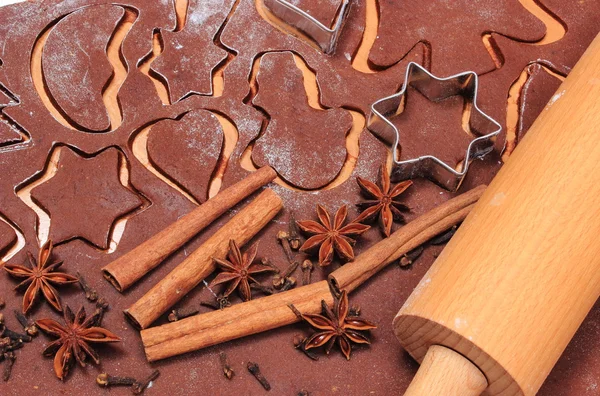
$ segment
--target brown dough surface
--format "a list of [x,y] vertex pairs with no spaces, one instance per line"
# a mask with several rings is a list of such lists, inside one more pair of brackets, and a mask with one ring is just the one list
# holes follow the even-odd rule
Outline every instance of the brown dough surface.
[[352,126],[352,118],[348,111],[340,109],[317,110],[308,105],[301,71],[296,67],[292,52],[267,54],[261,57],[259,73],[257,77],[258,94],[252,101],[253,105],[267,113],[269,120],[265,131],[256,142],[252,156],[258,166],[270,165],[288,182],[300,188],[311,189],[322,187],[332,181],[342,168],[346,156],[345,136]]
[[[415,42],[426,42],[432,51],[432,71],[441,76],[445,76],[468,70],[481,73],[494,69],[494,65],[480,37],[487,32],[496,32],[518,40],[533,42],[538,41],[544,36],[545,30],[543,24],[526,10],[518,1],[497,2],[493,0],[473,1],[465,0],[443,1],[411,1],[379,0],[378,5],[380,17],[378,35],[369,57],[372,62],[380,66],[389,66],[402,59]],[[457,40],[456,29],[461,31],[460,40]]]
[[167,30],[162,31],[164,50],[152,65],[153,70],[163,76],[167,81],[171,103],[178,101],[191,92],[199,94],[210,95],[212,91],[211,75],[213,69],[227,57],[227,51],[216,46],[213,42],[214,37],[231,7],[233,1],[229,0],[217,3],[209,1],[197,0],[190,0],[188,7],[188,14],[182,30],[175,32]]
[[17,237],[13,229],[7,224],[4,221],[0,220],[0,254],[4,254],[17,240]]
[[435,155],[441,160],[453,168],[465,158],[466,149],[473,137],[462,129],[462,114],[464,99],[460,96],[453,96],[437,102],[433,102],[414,89],[409,88],[405,97],[405,106],[402,113],[390,119],[399,130],[401,151],[400,159],[405,160],[440,152],[442,155]]
[[[523,70],[533,63],[541,65],[562,76],[566,76],[593,39],[600,31],[600,3],[587,1],[581,2],[565,2],[558,0],[546,0],[542,2],[567,28],[564,37],[556,42],[540,46],[514,41],[500,35],[493,34],[493,39],[504,62],[503,66],[492,73],[488,73],[481,76],[479,102],[487,112],[504,126],[506,122],[506,98],[510,88]],[[536,107],[536,110],[532,110],[528,121],[524,122],[522,126],[527,126],[540,110],[551,98],[558,85],[553,81],[550,86],[536,92],[520,93],[521,100],[520,107]],[[496,147],[501,150],[504,144],[506,128],[497,141]],[[521,137],[527,132],[525,127],[518,132]],[[530,84],[525,84],[524,89],[528,88]],[[526,101],[532,104],[523,103]]]
[[95,7],[84,8],[67,15],[63,18],[51,29],[43,50],[42,63],[49,94],[70,120],[83,128],[98,131],[109,129],[110,120],[102,99],[102,91],[114,71],[106,55],[106,47],[124,11],[122,7],[107,5]]
[[179,181],[185,190],[189,192],[200,202],[204,202],[208,196],[208,186],[221,152],[223,140],[223,133],[220,123],[213,114],[205,110],[193,110],[185,115],[181,120],[163,120],[152,126],[148,138],[148,152],[151,161],[172,179]]
[[560,86],[561,80],[547,72],[540,63],[535,63],[528,66],[528,77],[527,81],[523,87],[519,100],[519,105],[520,121],[517,127],[517,142],[523,138],[537,117],[542,111],[546,104],[541,100],[530,100],[530,97],[537,98],[550,98]]
[[8,123],[3,121],[0,118],[0,148],[8,145],[13,144],[21,140],[21,135],[12,127]]
[[110,148],[90,158],[84,158],[66,147],[61,150],[56,173],[52,178],[33,188],[31,192],[32,200],[46,211],[51,217],[49,238],[56,244],[75,238],[83,238],[102,249],[107,249],[109,233],[115,221],[120,217],[139,207],[143,203],[138,195],[123,186],[119,181],[119,158],[122,154],[114,148]]
[[[364,316],[377,324],[370,347],[357,347],[349,362],[337,351],[314,362],[292,347],[293,334],[308,334],[308,326],[297,324],[148,365],[137,330],[128,324],[121,313],[168,273],[252,198],[240,203],[123,295],[102,279],[99,269],[195,208],[193,203],[141,163],[138,150],[146,150],[153,168],[201,201],[206,195],[216,160],[223,152],[222,132],[206,112],[221,114],[237,126],[237,139],[223,178],[223,189],[249,174],[239,162],[253,142],[267,153],[280,151],[289,139],[264,140],[274,118],[294,127],[311,122],[331,112],[342,115],[331,124],[342,123],[350,108],[367,117],[371,102],[399,90],[409,60],[433,66],[434,73],[442,75],[469,69],[485,72],[495,67],[481,41],[481,33],[491,30],[524,40],[538,40],[543,34],[543,26],[516,2],[488,6],[502,8],[485,24],[455,13],[433,17],[410,4],[409,18],[416,18],[431,34],[421,37],[396,34],[388,20],[400,12],[399,21],[406,23],[406,2],[387,1],[379,36],[371,52],[371,61],[381,45],[398,64],[370,74],[353,69],[351,61],[360,45],[365,25],[366,1],[354,1],[335,54],[327,57],[301,39],[283,33],[259,15],[254,0],[226,1],[190,1],[188,20],[179,32],[171,1],[127,0],[122,4],[134,22],[119,51],[129,73],[117,92],[122,124],[112,132],[89,133],[62,125],[48,112],[31,83],[30,56],[39,34],[61,18],[66,23],[75,11],[90,15],[119,8],[107,0],[47,0],[0,7],[0,80],[18,99],[18,106],[3,107],[0,112],[32,139],[23,144],[0,144],[0,211],[24,234],[25,246],[9,262],[24,263],[27,251],[38,254],[37,214],[17,195],[40,176],[52,151],[60,144],[64,153],[55,176],[32,190],[32,196],[51,213],[51,235],[67,240],[55,248],[55,260],[63,260],[66,273],[81,272],[111,306],[103,325],[123,338],[123,343],[98,347],[101,366],[76,367],[63,383],[54,376],[51,359],[39,355],[50,339],[42,335],[19,351],[10,382],[0,382],[1,395],[72,394],[105,395],[107,391],[94,384],[99,372],[143,378],[156,368],[162,374],[145,394],[262,394],[266,393],[244,367],[248,361],[257,362],[273,387],[271,393],[292,395],[305,388],[312,395],[351,395],[403,393],[413,377],[418,365],[401,349],[391,329],[391,320],[443,247],[428,247],[411,269],[391,265],[352,294],[350,302],[360,306]],[[505,124],[507,91],[528,64],[544,59],[566,74],[599,29],[600,3],[543,0],[544,5],[569,28],[563,40],[541,47],[492,34],[505,60],[501,68],[481,76],[480,106]],[[307,192],[270,184],[284,201],[285,208],[255,239],[260,241],[259,256],[267,257],[282,269],[288,265],[275,235],[286,228],[291,210],[298,219],[315,219],[315,204],[322,203],[330,212],[343,204],[349,205],[349,220],[358,215],[354,205],[361,200],[356,176],[374,180],[389,150],[365,129],[359,137],[359,156],[351,166],[350,177],[334,188]],[[539,395],[560,396],[599,395],[600,307],[597,303],[547,380]],[[305,119],[297,120],[296,112],[273,101],[308,106],[301,75],[292,61],[269,76],[260,68],[256,93],[251,88],[253,66],[259,57],[287,59],[280,51],[294,51],[316,73],[323,110],[308,111]],[[293,184],[329,179],[339,171],[339,160],[326,158],[333,145],[346,153],[343,139],[331,146],[321,143],[322,129],[307,129],[315,144],[302,143],[294,155],[307,158],[312,152],[324,160],[318,174],[288,176],[280,166],[279,173]],[[417,180],[405,196],[411,220],[454,196],[426,180]],[[527,126],[550,96],[547,76],[532,73],[520,114],[522,126]],[[460,192],[491,180],[500,167],[501,136],[497,150],[472,164]],[[166,47],[150,66],[161,84],[166,84],[172,105],[163,105],[152,80],[137,67],[151,53],[153,33],[160,31]],[[449,147],[462,147],[465,132],[458,130],[443,147],[432,147],[426,139],[411,139],[415,152],[428,152],[452,159],[456,155]],[[296,4],[324,23],[333,18],[340,2],[332,0],[297,0]],[[12,291],[15,281],[0,273],[0,291],[7,304],[5,318],[9,328],[19,328],[10,310],[21,305],[22,294]],[[113,253],[106,250],[111,223],[126,212],[127,223]],[[76,309],[82,304],[90,311],[94,310],[77,287],[60,289],[63,302]],[[213,297],[202,284],[182,299],[175,308],[199,307],[199,302]],[[457,125],[457,113],[434,107],[417,109],[435,117],[436,125]],[[223,95],[209,96],[210,77],[218,63],[225,64]],[[358,254],[382,238],[380,231],[372,228],[354,246]],[[236,374],[231,382],[223,377],[217,354],[225,351]],[[68,26],[88,44],[94,40],[94,32],[81,26],[89,17]],[[127,163],[128,188],[122,187],[117,176],[118,154]],[[169,74],[183,63],[175,49],[178,43],[195,67]],[[266,79],[290,79],[295,88],[280,96],[285,87],[270,87]],[[32,318],[59,318],[46,304],[37,305]],[[407,121],[406,130],[417,131],[423,119],[412,115]],[[313,281],[321,280],[338,265],[336,261],[329,269],[313,271]],[[97,89],[86,100],[95,98],[96,109],[106,111]],[[151,125],[146,146],[139,146],[140,131]],[[81,68],[92,70],[106,55],[102,53]],[[181,137],[192,132],[194,147],[188,147]],[[109,393],[128,396],[131,390],[114,388]],[[462,23],[451,30],[439,18]],[[190,22],[193,12],[204,22],[195,26]],[[304,163],[300,167],[314,172],[314,164]],[[55,81],[79,90],[71,81]],[[206,127],[192,128],[194,118]],[[55,95],[81,94],[77,92],[51,92]],[[64,45],[70,47],[76,41],[67,39]],[[99,197],[106,198],[105,206],[99,205]],[[214,11],[205,20],[206,9]],[[258,150],[249,157],[258,160]]]

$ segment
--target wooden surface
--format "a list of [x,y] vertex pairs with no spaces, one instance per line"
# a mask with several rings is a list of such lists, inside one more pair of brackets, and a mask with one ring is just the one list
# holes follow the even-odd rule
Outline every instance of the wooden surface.
[[452,240],[403,306],[394,321],[395,332],[404,347],[420,362],[431,344],[439,344],[454,349],[476,364],[485,374],[490,384],[484,393],[496,395],[535,394],[600,294],[600,171],[600,37],[597,37],[535,123],[525,138],[491,184]]
[[428,350],[419,370],[404,395],[405,396],[420,396],[424,395],[433,396],[479,396],[487,386],[487,381],[484,375],[476,366],[463,356],[448,348],[437,345],[433,345]]

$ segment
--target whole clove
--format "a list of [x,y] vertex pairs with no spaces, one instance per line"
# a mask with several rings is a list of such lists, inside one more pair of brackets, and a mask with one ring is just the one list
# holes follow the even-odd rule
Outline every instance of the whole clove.
[[220,361],[224,375],[227,379],[231,380],[235,374],[234,370],[231,367],[228,361],[227,356],[224,352],[220,352],[219,357]]
[[20,349],[24,347],[24,342],[21,340],[11,340],[11,343],[6,347],[6,351],[14,351]]
[[100,326],[102,322],[105,312],[109,309],[109,305],[107,300],[103,298],[99,298],[96,302],[96,308],[93,314],[93,319],[90,319],[91,326]]
[[283,292],[291,289],[296,286],[296,279],[293,277],[287,277],[284,284],[281,288],[280,291]]
[[168,321],[170,322],[174,322],[188,317],[193,316],[199,313],[200,312],[196,309],[175,309],[171,311],[171,312],[168,316]]
[[12,341],[30,342],[32,341],[32,337],[26,334],[22,334],[11,330],[7,328],[4,328],[4,331],[2,335],[5,337],[9,337]]
[[135,382],[132,387],[132,392],[137,395],[143,393],[146,388],[155,380],[157,379],[160,374],[159,370],[155,370],[144,381],[140,382]]
[[251,289],[260,291],[261,292],[266,295],[271,295],[275,293],[275,290],[271,287],[266,286],[259,283],[251,283],[250,286]]
[[[273,278],[272,282],[275,289],[281,290],[288,281],[293,273],[294,273],[299,265],[297,261],[292,261],[283,273],[276,274]],[[295,278],[293,284],[293,286],[295,285]],[[292,287],[288,287],[288,289],[290,288]]]
[[94,302],[97,301],[98,297],[96,290],[95,290],[89,286],[89,285],[83,276],[78,272],[77,271],[77,275],[78,281],[81,287],[85,294],[86,300],[87,298],[90,302]]
[[3,375],[3,381],[7,382],[10,378],[12,372],[12,368],[16,359],[16,355],[12,352],[7,352],[3,355],[6,361],[5,363],[5,367]]
[[90,326],[94,327],[95,326],[101,326],[101,325],[104,315],[105,310],[97,307],[92,315],[89,320],[89,322]]
[[429,240],[429,244],[434,245],[440,245],[445,243],[449,241],[455,233],[459,225],[455,225],[451,227],[451,228]]
[[300,390],[297,395],[298,396],[309,396],[309,392],[305,390]]
[[4,308],[6,304],[4,299],[2,298],[0,298],[0,309],[3,309]]
[[289,240],[289,235],[287,232],[283,231],[279,231],[277,235],[277,238],[282,247],[287,258],[289,263],[295,262],[294,258],[294,254],[292,251]]
[[[0,352],[5,348],[10,345],[10,344],[12,340],[8,337],[3,337],[5,338],[0,338]],[[0,354],[1,356],[1,352]]]
[[109,303],[105,298],[101,297],[97,299],[96,303],[96,307],[105,311],[107,311],[109,308]]
[[307,259],[305,260],[304,260],[301,266],[302,274],[302,285],[307,285],[311,283],[311,277],[314,266],[311,260]]
[[38,329],[35,323],[19,311],[14,309],[14,313],[17,319],[23,328],[26,334],[32,337],[34,337],[38,335]]
[[263,387],[265,390],[269,391],[271,388],[271,386],[265,377],[263,376],[257,363],[252,362],[248,362],[247,364],[247,368],[250,373],[256,378]]
[[402,267],[410,266],[411,265],[420,257],[424,250],[423,246],[420,246],[408,252],[401,257],[399,261],[399,265]]
[[25,345],[24,344],[21,340],[12,340],[12,339],[8,337],[3,337],[5,338],[0,338],[0,360],[4,360],[4,358],[3,354],[6,352],[13,351],[21,348]]
[[102,373],[97,376],[96,381],[97,384],[102,387],[123,386],[133,386],[137,382],[135,378],[129,377],[124,377],[112,376],[106,373]]
[[301,243],[299,233],[299,229],[295,219],[294,211],[290,211],[289,220],[288,240],[291,248],[296,251],[300,249]]

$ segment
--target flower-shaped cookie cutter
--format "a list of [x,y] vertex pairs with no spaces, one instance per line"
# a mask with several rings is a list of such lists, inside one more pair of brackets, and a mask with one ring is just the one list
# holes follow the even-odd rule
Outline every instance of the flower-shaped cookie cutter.
[[[470,163],[473,159],[481,157],[492,151],[495,138],[503,129],[500,124],[481,110],[477,104],[478,77],[475,72],[468,71],[443,78],[436,77],[419,64],[412,62],[407,66],[404,85],[401,90],[397,93],[381,99],[373,103],[367,123],[367,128],[383,140],[389,143],[393,143],[393,160],[392,179],[396,181],[424,177],[429,179],[448,190],[455,191],[459,188],[469,168]],[[400,160],[398,156],[400,145],[400,132],[389,119],[402,113],[407,90],[409,86],[415,89],[426,97],[429,101],[436,102],[457,95],[463,96],[470,106],[469,127],[470,132],[476,137],[470,142],[464,159],[458,170],[450,166],[433,155],[428,155],[406,160]]]
[[311,38],[321,49],[326,54],[334,53],[338,38],[350,9],[350,0],[343,0],[338,12],[332,28],[326,26],[309,14],[288,1],[284,0],[264,0],[264,4],[274,15],[288,24],[296,28]]

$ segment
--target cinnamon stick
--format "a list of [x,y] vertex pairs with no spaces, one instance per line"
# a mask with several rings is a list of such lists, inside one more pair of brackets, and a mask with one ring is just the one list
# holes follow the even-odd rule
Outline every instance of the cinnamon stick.
[[141,334],[147,358],[151,362],[192,351],[295,322],[297,318],[287,304],[292,304],[302,312],[319,312],[322,299],[326,300],[329,304],[333,304],[327,281],[321,281],[309,285],[300,287],[284,292],[234,305],[223,310],[209,312],[168,324],[143,330]]
[[[449,228],[456,223],[440,226],[435,225],[445,218],[456,213],[477,201],[483,193],[485,186],[478,187],[450,200],[407,224],[389,237],[381,241],[363,253],[352,262],[345,265],[332,272],[330,276],[337,284],[340,289],[345,289],[349,292],[355,289],[388,264],[419,245],[414,245],[409,249],[404,251],[404,246],[426,229],[431,234],[424,242]],[[397,247],[402,247],[403,252],[399,253]]]
[[[298,318],[288,306],[293,304],[301,313],[319,313],[321,308],[320,301],[324,300],[331,306],[333,302],[327,281],[321,281],[285,292],[235,305],[226,309],[198,315],[165,325],[142,330],[141,336],[147,358],[151,362],[189,352],[245,336],[262,332],[296,322]],[[335,271],[330,275],[333,281],[350,291],[393,261],[443,231],[464,220],[484,190],[482,186],[449,201],[406,225],[386,239],[376,244],[360,255],[354,261]],[[347,266],[353,266],[343,271]]]
[[245,207],[164,278],[125,312],[134,324],[140,328],[146,328],[155,320],[196,286],[216,268],[212,257],[224,259],[226,255],[230,239],[235,240],[239,246],[243,245],[261,230],[282,208],[281,198],[272,190],[266,189],[255,199]]
[[261,187],[275,179],[277,173],[268,166],[264,166],[241,181],[224,190],[172,224],[129,252],[118,258],[106,266],[102,270],[105,278],[120,292],[126,290],[146,274],[157,266],[170,255],[229,209]]

